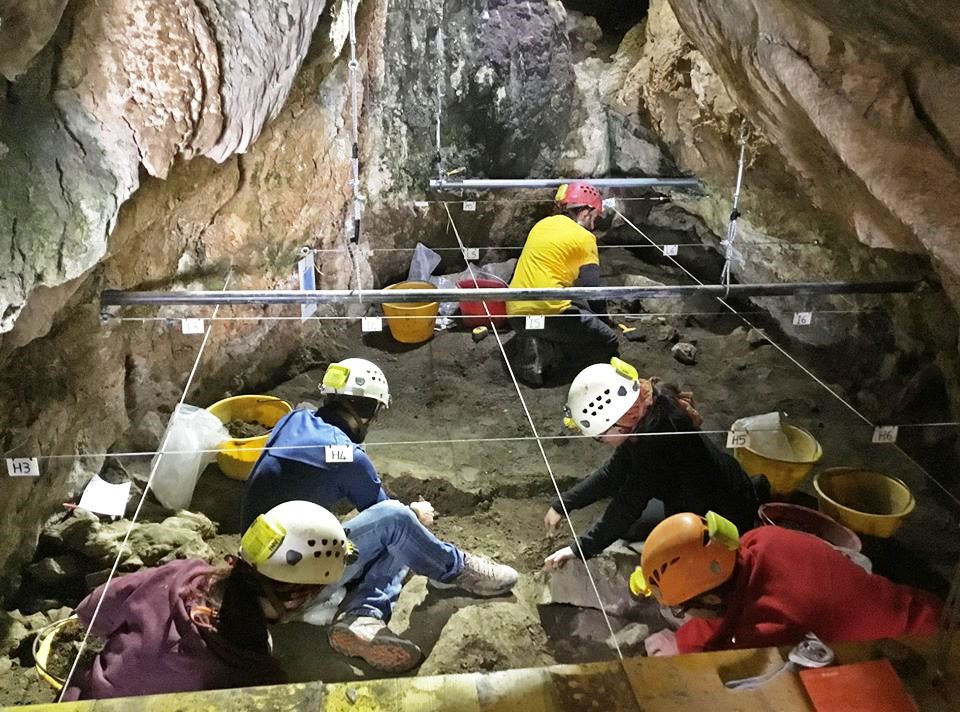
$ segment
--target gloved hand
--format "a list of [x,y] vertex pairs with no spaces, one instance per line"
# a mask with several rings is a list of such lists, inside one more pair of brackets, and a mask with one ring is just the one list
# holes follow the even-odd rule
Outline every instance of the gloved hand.
[[648,656],[671,656],[679,653],[676,636],[675,632],[668,630],[664,630],[651,635],[644,641],[645,648]]

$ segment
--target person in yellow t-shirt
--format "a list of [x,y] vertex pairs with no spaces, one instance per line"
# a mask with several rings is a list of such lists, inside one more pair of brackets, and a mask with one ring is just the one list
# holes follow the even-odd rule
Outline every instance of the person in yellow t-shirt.
[[[599,258],[595,235],[591,232],[603,210],[601,195],[597,189],[585,182],[571,182],[560,187],[556,195],[557,214],[540,220],[531,230],[523,247],[510,288],[558,288],[599,286]],[[512,327],[519,339],[527,336],[536,353],[538,341],[550,343],[559,354],[556,360],[575,373],[580,365],[609,360],[618,353],[618,333],[595,314],[607,311],[603,300],[588,302],[584,300],[550,300],[546,301],[511,301],[507,303],[507,313]],[[523,365],[519,373],[531,385],[541,385],[545,371],[551,370],[547,363],[543,369],[528,362],[541,360],[536,354],[516,359]],[[528,332],[524,326],[527,315],[545,315],[544,328]]]

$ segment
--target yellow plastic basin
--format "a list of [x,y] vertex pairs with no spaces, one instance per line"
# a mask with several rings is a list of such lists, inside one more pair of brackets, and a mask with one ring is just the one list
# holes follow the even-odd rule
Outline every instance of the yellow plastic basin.
[[735,449],[734,456],[749,476],[766,475],[775,495],[788,495],[798,488],[815,463],[821,459],[823,453],[820,444],[813,435],[804,429],[797,426],[784,424],[782,430],[796,457],[792,460],[770,458],[766,453],[749,447]]
[[74,615],[53,623],[41,630],[36,637],[33,644],[33,652],[35,663],[35,669],[39,678],[49,684],[54,690],[59,692],[63,686],[63,680],[48,672],[47,667],[55,638],[60,629],[69,623],[76,621],[78,616]]
[[897,478],[867,470],[841,467],[828,469],[816,475],[813,483],[819,502],[820,510],[857,532],[878,537],[887,538],[894,534],[915,507],[915,499],[907,485]]
[[[276,397],[261,395],[247,395],[228,398],[217,402],[206,409],[225,424],[237,419],[249,422],[255,422],[267,428],[272,428],[279,419],[293,410],[290,404]],[[268,433],[261,436],[226,440],[220,445],[217,459],[217,463],[222,472],[230,478],[243,481],[248,478],[253,467],[269,437]]]
[[[418,303],[383,303],[382,306],[390,333],[396,341],[403,343],[422,343],[433,337],[435,322],[439,307],[439,303],[434,301]],[[385,289],[414,289],[431,290],[436,289],[434,285],[428,282],[417,282],[403,282],[386,287]]]

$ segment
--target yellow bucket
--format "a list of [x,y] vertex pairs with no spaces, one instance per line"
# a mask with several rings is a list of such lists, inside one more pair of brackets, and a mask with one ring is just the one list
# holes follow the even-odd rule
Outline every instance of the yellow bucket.
[[74,622],[79,619],[74,615],[67,618],[54,622],[40,631],[35,638],[33,644],[33,654],[35,662],[35,669],[39,679],[49,684],[54,690],[59,692],[62,688],[64,681],[47,670],[53,643],[59,630],[72,621]]
[[841,467],[828,469],[816,475],[813,483],[819,502],[819,509],[839,522],[860,533],[885,538],[894,534],[915,507],[915,499],[909,487],[899,479],[879,473],[857,468]]
[[775,459],[749,447],[735,449],[734,456],[749,476],[766,475],[775,495],[788,495],[798,488],[815,463],[821,459],[823,453],[820,444],[811,433],[797,426],[783,424],[782,430],[796,456],[794,460]]
[[[255,422],[267,428],[272,428],[279,419],[293,410],[290,404],[276,397],[261,395],[247,395],[228,398],[217,402],[206,409],[225,425],[237,419],[249,422]],[[243,481],[248,478],[253,467],[269,437],[268,433],[260,436],[227,440],[220,444],[217,459],[217,463],[222,472],[230,478]]]
[[[439,306],[438,301],[418,303],[383,303],[382,307],[387,320],[388,327],[394,339],[402,343],[421,343],[430,339],[434,333],[435,322]],[[434,285],[427,282],[402,282],[386,287],[386,289],[419,289],[428,290],[435,289]]]

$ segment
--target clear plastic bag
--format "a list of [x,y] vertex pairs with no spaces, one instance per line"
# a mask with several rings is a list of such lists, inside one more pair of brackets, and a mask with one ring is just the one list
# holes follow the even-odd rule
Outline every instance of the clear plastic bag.
[[424,282],[428,281],[433,272],[442,261],[441,256],[436,252],[418,242],[414,251],[408,273],[408,281],[419,281]]
[[177,408],[170,420],[161,442],[163,450],[155,455],[151,468],[154,473],[151,486],[155,496],[162,505],[171,509],[183,509],[189,507],[197,481],[205,467],[215,460],[219,444],[230,438],[229,432],[221,421],[205,409],[181,403]]

